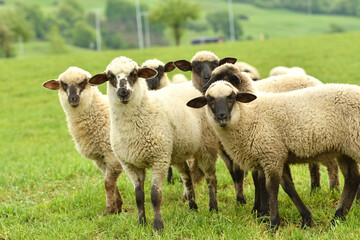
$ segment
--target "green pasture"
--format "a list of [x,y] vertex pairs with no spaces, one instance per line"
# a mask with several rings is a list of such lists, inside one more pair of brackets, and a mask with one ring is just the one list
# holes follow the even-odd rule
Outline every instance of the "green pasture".
[[[69,66],[77,66],[83,68],[93,74],[103,71],[114,57],[124,55],[131,58],[140,64],[147,59],[155,57],[165,62],[173,60],[190,59],[198,50],[211,50],[221,58],[231,56],[247,62],[257,67],[263,77],[267,76],[271,68],[278,65],[293,66],[301,66],[310,74],[324,82],[360,84],[360,32],[326,35],[288,39],[276,39],[260,41],[225,43],[216,45],[153,48],[141,51],[137,50],[98,52],[83,52],[47,57],[41,56],[22,59],[0,59],[0,239],[177,239],[355,239],[360,239],[360,203],[354,203],[346,221],[332,229],[327,226],[333,217],[340,194],[329,190],[326,169],[322,167],[322,188],[310,195],[310,181],[307,166],[292,166],[295,185],[300,195],[313,214],[313,229],[300,230],[301,220],[300,215],[288,196],[281,190],[279,196],[279,207],[281,218],[281,228],[274,234],[267,230],[268,222],[264,219],[258,219],[250,213],[254,199],[254,189],[250,175],[246,177],[245,188],[248,204],[237,207],[231,178],[220,159],[217,166],[219,213],[209,213],[207,187],[204,182],[196,187],[196,195],[199,212],[190,212],[186,203],[182,202],[182,185],[177,179],[174,185],[164,184],[162,210],[165,229],[161,236],[152,232],[153,213],[150,198],[150,189],[149,172],[146,183],[146,206],[148,225],[144,227],[137,227],[137,212],[132,183],[124,172],[118,180],[118,185],[124,200],[123,208],[127,211],[115,216],[102,216],[105,206],[105,193],[101,173],[91,162],[81,157],[76,151],[66,126],[65,116],[59,103],[57,92],[46,90],[41,86],[44,81],[55,78]],[[100,88],[105,93],[105,86]],[[176,69],[172,74],[180,72]]]

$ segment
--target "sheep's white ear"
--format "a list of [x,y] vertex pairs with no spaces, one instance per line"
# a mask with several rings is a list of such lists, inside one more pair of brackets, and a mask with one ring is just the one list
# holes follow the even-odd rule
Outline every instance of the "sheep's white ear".
[[194,108],[201,108],[207,104],[207,102],[205,96],[200,96],[202,97],[198,97],[191,100],[187,103],[187,106]]
[[174,64],[177,68],[183,71],[192,71],[192,66],[190,62],[186,60],[177,60],[179,61],[175,61]]
[[51,90],[58,90],[60,87],[59,81],[57,80],[50,80],[48,81],[44,83],[43,82],[43,87]]
[[251,102],[257,98],[256,96],[250,93],[237,93],[236,97],[236,101],[238,101],[243,103],[247,103]]
[[145,79],[152,78],[157,77],[155,76],[159,73],[154,69],[145,67],[143,67],[139,69],[138,73],[138,77],[144,78]]
[[233,64],[238,60],[235,58],[228,57],[221,59],[219,63],[219,66],[225,64],[225,63],[229,63]]
[[89,79],[89,83],[92,85],[100,85],[109,80],[109,79],[106,73],[104,72],[102,73],[100,73],[95,75]]
[[174,62],[169,62],[165,64],[164,68],[164,72],[170,72],[174,70],[175,68]]

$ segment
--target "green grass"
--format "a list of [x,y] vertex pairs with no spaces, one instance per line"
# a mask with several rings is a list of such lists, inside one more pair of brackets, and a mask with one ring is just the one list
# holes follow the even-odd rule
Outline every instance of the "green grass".
[[[265,41],[239,42],[214,45],[155,48],[144,50],[109,51],[100,53],[92,52],[85,52],[47,57],[41,56],[20,60],[16,59],[0,60],[0,153],[0,239],[140,239],[161,238],[152,234],[152,208],[150,198],[150,188],[149,173],[146,183],[146,207],[149,224],[145,227],[137,227],[137,213],[132,184],[126,174],[121,175],[118,185],[125,201],[124,208],[128,211],[115,216],[102,216],[105,206],[105,193],[101,174],[91,162],[81,157],[76,151],[66,126],[65,116],[59,103],[57,93],[43,89],[41,85],[44,81],[55,78],[68,67],[74,65],[85,69],[94,74],[102,71],[115,56],[125,55],[140,63],[149,58],[155,57],[165,62],[170,60],[189,59],[199,50],[211,50],[221,58],[231,56],[256,66],[264,78],[272,67],[279,65],[304,67],[308,73],[325,82],[347,83],[360,84],[360,45],[360,32],[289,39],[276,39]],[[236,206],[231,178],[220,159],[217,166],[219,213],[208,213],[207,187],[204,182],[196,188],[199,213],[189,212],[186,204],[181,202],[182,186],[178,181],[173,185],[164,184],[162,211],[165,227],[162,238],[167,239],[307,239],[358,239],[360,235],[360,203],[354,204],[345,222],[330,230],[327,226],[334,214],[340,193],[329,192],[327,175],[322,167],[322,182],[323,188],[310,196],[309,174],[306,166],[293,166],[294,181],[300,196],[311,210],[314,217],[314,228],[300,231],[301,218],[294,205],[281,189],[279,196],[279,207],[282,225],[275,235],[267,231],[268,222],[263,223],[250,214],[254,197],[254,189],[250,175],[246,178],[245,188],[248,204],[241,206]],[[180,72],[176,70],[172,74]]]

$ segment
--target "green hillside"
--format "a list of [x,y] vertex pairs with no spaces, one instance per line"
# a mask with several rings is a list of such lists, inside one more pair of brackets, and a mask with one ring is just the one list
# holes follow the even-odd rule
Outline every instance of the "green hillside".
[[[105,193],[101,174],[91,162],[82,158],[76,151],[66,126],[66,121],[56,92],[46,90],[40,85],[47,80],[55,78],[69,66],[77,66],[85,69],[94,74],[102,72],[113,58],[122,55],[128,56],[141,64],[144,60],[155,57],[165,62],[180,59],[190,59],[198,50],[211,50],[221,58],[231,56],[247,62],[258,68],[262,76],[266,77],[271,68],[278,65],[293,66],[301,66],[310,74],[318,78],[325,83],[331,82],[360,84],[360,32],[285,39],[273,39],[262,41],[238,42],[213,45],[154,48],[141,51],[137,50],[94,52],[84,52],[55,56],[39,56],[20,60],[16,59],[0,59],[0,114],[0,239],[160,239],[160,236],[153,235],[152,228],[153,213],[150,198],[150,182],[149,173],[145,184],[146,208],[149,224],[144,227],[137,227],[137,211],[132,185],[126,174],[122,174],[117,183],[124,199],[124,212],[115,216],[101,216],[105,206]],[[307,166],[292,166],[295,185],[300,195],[313,214],[313,229],[300,230],[301,218],[297,210],[287,195],[281,190],[279,196],[279,207],[282,225],[275,235],[267,231],[268,222],[257,219],[250,213],[254,198],[254,188],[250,174],[246,177],[245,192],[248,202],[245,206],[236,206],[232,180],[223,163],[219,159],[217,166],[219,212],[209,214],[208,205],[207,187],[204,182],[196,187],[196,195],[199,212],[189,212],[187,204],[181,201],[183,187],[178,181],[173,185],[164,184],[162,210],[165,228],[161,239],[331,239],[359,239],[360,203],[354,203],[345,223],[330,229],[328,224],[334,214],[340,193],[329,191],[327,172],[322,168],[322,188],[310,196],[310,181]],[[172,74],[180,72],[176,69]]]
[[[298,37],[322,34],[330,32],[330,27],[332,23],[347,31],[355,31],[360,30],[360,18],[331,15],[309,15],[281,9],[269,9],[259,8],[252,5],[234,2],[233,5],[234,16],[246,15],[249,20],[240,20],[244,30],[244,34],[242,40],[250,38],[256,40],[263,36],[270,39],[275,38]],[[227,11],[228,8],[227,1],[211,0],[196,0],[203,8],[202,16],[196,21],[192,23],[200,28],[200,30],[187,30],[182,38],[181,43],[185,45],[189,45],[192,38],[200,36],[212,36],[216,35],[206,21],[206,14],[216,11]],[[49,0],[30,0],[26,1],[22,0],[6,0],[7,5],[0,7],[0,9],[5,9],[5,7],[14,6],[15,2],[25,2],[28,4],[36,3],[43,7],[46,12],[50,13],[56,9],[54,3],[61,1]],[[98,0],[78,0],[85,9],[92,12],[95,8],[104,10],[106,1]],[[147,0],[149,1],[139,0],[143,4],[147,4],[149,8],[162,2],[159,0]],[[173,41],[170,36],[170,30],[166,30],[166,35],[169,42],[173,45]],[[30,47],[28,52],[26,52],[26,56],[32,56],[34,52],[37,56],[39,53],[32,51]]]

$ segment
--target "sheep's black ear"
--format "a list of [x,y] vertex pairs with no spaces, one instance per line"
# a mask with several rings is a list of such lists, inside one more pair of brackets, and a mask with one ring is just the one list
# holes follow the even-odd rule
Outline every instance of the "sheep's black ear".
[[89,83],[92,85],[100,85],[104,83],[109,80],[108,75],[104,72],[105,73],[100,73],[95,75],[89,79]]
[[164,72],[169,72],[173,71],[176,67],[174,64],[174,62],[169,62],[165,64],[164,68]]
[[201,108],[207,104],[206,98],[203,96],[199,97],[193,99],[189,101],[186,105],[193,108]]
[[219,66],[225,64],[225,63],[229,63],[234,64],[237,60],[236,58],[228,57],[221,59],[219,63]]
[[57,80],[50,80],[48,81],[44,83],[43,82],[43,87],[51,90],[58,90],[60,87],[59,81]]
[[177,60],[179,61],[175,61],[174,64],[177,68],[183,71],[192,71],[192,66],[190,62],[186,60]]
[[237,93],[236,97],[236,101],[238,101],[243,103],[247,103],[251,102],[257,98],[256,96],[250,93]]
[[143,67],[139,69],[138,73],[138,77],[144,78],[145,79],[152,78],[157,77],[155,76],[159,73],[154,69],[145,67]]

